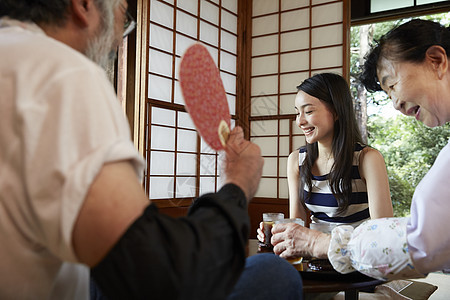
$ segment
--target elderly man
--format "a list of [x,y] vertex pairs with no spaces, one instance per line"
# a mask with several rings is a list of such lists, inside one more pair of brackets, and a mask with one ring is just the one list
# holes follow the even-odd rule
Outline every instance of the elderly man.
[[[232,291],[234,299],[244,298],[246,293],[259,294],[249,289],[250,273],[255,286],[268,285],[267,279],[250,272],[257,266],[276,261],[280,274],[288,274],[294,269],[276,256],[258,258],[259,264],[247,262],[247,268],[241,275],[239,288],[232,289],[244,268],[245,260],[244,248],[249,230],[247,204],[257,189],[263,163],[259,148],[243,138],[242,128],[235,128],[227,145],[224,166],[225,185],[218,193],[205,195],[196,200],[186,218],[173,219],[159,214],[140,186],[139,176],[143,171],[144,164],[130,139],[129,128],[118,103],[113,89],[99,65],[105,65],[121,40],[126,22],[127,4],[124,0],[0,0],[0,270],[0,299],[88,299],[90,271],[104,294],[110,298],[177,299],[222,299]],[[277,286],[275,275],[269,278],[275,283],[273,292],[286,299],[288,289],[295,298],[301,288],[300,278],[290,275]]]

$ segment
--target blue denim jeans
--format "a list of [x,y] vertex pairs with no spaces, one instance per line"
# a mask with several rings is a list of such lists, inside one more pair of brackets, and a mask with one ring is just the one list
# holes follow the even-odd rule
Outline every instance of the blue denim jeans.
[[262,253],[251,256],[247,258],[245,268],[233,290],[226,300],[271,300],[275,299],[280,300],[299,300],[303,299],[302,282],[299,272],[286,261],[274,254],[266,253]]

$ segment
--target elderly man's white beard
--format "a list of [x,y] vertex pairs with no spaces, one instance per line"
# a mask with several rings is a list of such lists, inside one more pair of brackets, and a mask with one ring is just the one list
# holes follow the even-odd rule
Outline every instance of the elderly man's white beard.
[[87,57],[105,69],[108,67],[111,61],[115,59],[117,51],[116,50],[116,43],[115,37],[114,26],[103,26],[102,30],[91,40],[89,41],[85,54]]

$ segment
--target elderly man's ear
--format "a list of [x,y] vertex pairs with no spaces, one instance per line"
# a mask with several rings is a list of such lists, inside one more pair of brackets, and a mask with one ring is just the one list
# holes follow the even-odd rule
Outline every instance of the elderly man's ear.
[[71,0],[71,7],[72,17],[74,21],[75,22],[81,27],[87,27],[91,21],[90,21],[94,15],[98,15],[98,11],[95,6],[93,0]]

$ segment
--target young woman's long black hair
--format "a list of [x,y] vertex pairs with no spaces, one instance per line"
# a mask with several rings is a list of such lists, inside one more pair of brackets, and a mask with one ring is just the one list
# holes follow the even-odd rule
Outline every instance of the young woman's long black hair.
[[[342,212],[348,207],[352,191],[352,168],[355,145],[359,143],[364,146],[355,116],[354,112],[352,99],[347,82],[344,78],[339,75],[331,73],[322,73],[315,75],[304,81],[297,87],[298,91],[302,91],[322,101],[336,116],[336,120],[334,126],[334,133],[332,143],[332,152],[334,159],[334,163],[328,176],[331,190],[337,200],[339,207],[338,212]],[[303,206],[310,193],[306,194],[303,192],[305,184],[312,190],[312,168],[318,157],[318,147],[317,142],[310,144],[306,143],[306,156],[300,171],[300,199]]]

